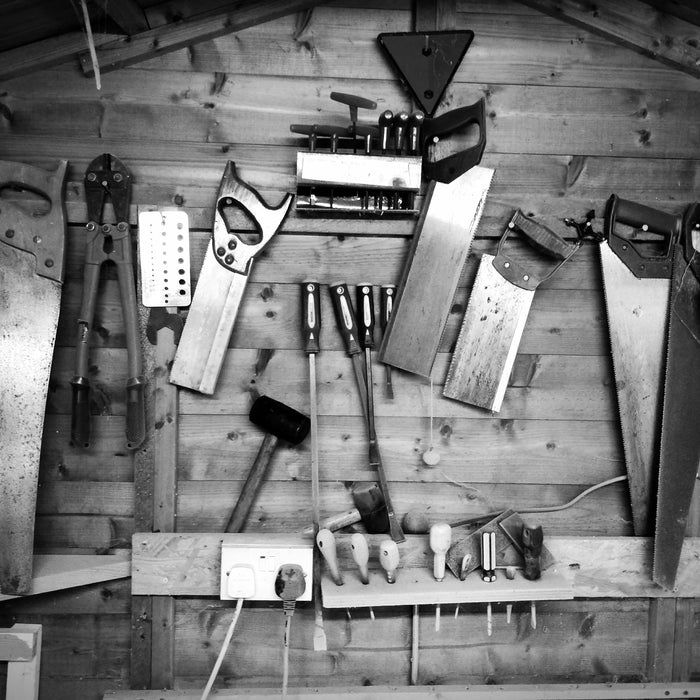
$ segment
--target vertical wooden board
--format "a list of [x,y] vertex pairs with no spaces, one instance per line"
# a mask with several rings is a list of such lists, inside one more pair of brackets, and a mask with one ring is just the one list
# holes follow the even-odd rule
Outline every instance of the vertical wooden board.
[[671,598],[663,598],[650,601],[648,628],[647,657],[647,679],[654,682],[670,682],[673,677],[674,649],[676,617],[676,601]]

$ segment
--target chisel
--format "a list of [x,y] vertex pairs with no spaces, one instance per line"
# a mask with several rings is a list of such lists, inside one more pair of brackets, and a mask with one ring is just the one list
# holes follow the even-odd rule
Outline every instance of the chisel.
[[[393,309],[393,305],[396,292],[396,285],[382,285],[380,293],[380,324],[383,337],[384,335]],[[390,364],[385,364],[385,385],[387,398],[393,400],[394,396],[392,380],[392,373]]]
[[368,404],[367,397],[366,380],[361,356],[361,349],[358,338],[358,331],[354,311],[347,287],[344,283],[337,283],[329,286],[331,297],[336,318],[337,325],[343,339],[346,349],[352,361],[361,404],[365,420],[368,421],[367,412]]
[[[312,509],[312,519],[314,539],[318,533],[320,516],[319,507],[320,500],[318,442],[316,370],[316,355],[320,350],[320,328],[321,324],[319,284],[313,280],[301,283],[302,305],[302,329],[304,349],[309,359],[310,421]],[[314,559],[313,594],[315,609],[315,624],[313,640],[315,650],[319,651],[328,649],[323,620],[321,596],[321,568],[319,559],[317,555]]]
[[374,345],[374,299],[373,286],[368,284],[362,284],[357,287],[359,342],[365,351],[365,358],[367,401],[367,419],[369,443],[369,459],[370,467],[376,469],[387,510],[391,537],[396,543],[405,541],[404,533],[395,515],[388,490],[388,484],[382,462],[376,434],[374,411],[372,370],[372,349]]

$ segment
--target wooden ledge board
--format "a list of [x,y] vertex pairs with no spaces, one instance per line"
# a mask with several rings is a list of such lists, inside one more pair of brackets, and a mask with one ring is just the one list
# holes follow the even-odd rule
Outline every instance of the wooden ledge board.
[[[131,573],[131,557],[129,552],[124,551],[117,554],[101,555],[34,555],[32,590],[30,595],[34,595],[101,582],[129,577]],[[0,595],[0,602],[7,600],[26,597],[27,596]]]
[[[496,697],[509,697],[521,700],[596,700],[608,698],[638,700],[662,698],[670,699],[697,697],[700,692],[700,683],[592,683],[588,684],[486,685],[387,687],[383,686],[340,688],[304,688],[300,690],[290,688],[287,696],[289,700],[334,700],[350,697],[354,700],[370,700],[383,697],[410,700],[461,700],[465,698],[472,700],[491,700]],[[102,700],[199,700],[202,692],[181,690],[175,691],[152,690],[148,691],[129,691],[107,692]],[[249,700],[268,700],[281,694],[278,688],[264,689],[218,690],[215,695],[216,700],[232,700],[245,697]]]
[[409,568],[398,571],[394,584],[389,584],[382,569],[369,571],[369,583],[365,585],[359,580],[356,571],[345,571],[343,585],[339,586],[325,573],[322,582],[323,604],[325,608],[382,607],[388,606],[455,603],[506,602],[574,599],[574,593],[572,577],[563,575],[551,568],[544,572],[539,581],[527,581],[518,571],[514,580],[507,580],[503,571],[498,571],[496,581],[488,583],[483,581],[478,571],[469,575],[465,581],[460,581],[448,571],[443,581],[437,582],[433,577],[431,568]]
[[[676,591],[668,591],[654,584],[651,579],[651,569],[653,540],[649,538],[621,537],[553,537],[544,540],[556,563],[556,570],[570,578],[574,597],[585,598],[647,598],[700,597],[700,538],[686,538],[682,553]],[[242,535],[215,533],[136,533],[133,537],[132,595],[151,595],[218,596],[220,584],[220,553],[222,541]],[[432,554],[429,549],[427,536],[409,535],[404,543],[399,545],[403,569],[399,568],[397,580],[406,575],[406,569],[417,568],[432,571]],[[356,568],[349,554],[349,535],[337,535],[337,546],[341,569],[347,580],[356,575]],[[378,570],[375,553],[378,544],[386,535],[369,535],[372,571]],[[271,533],[245,535],[270,542],[285,536]]]

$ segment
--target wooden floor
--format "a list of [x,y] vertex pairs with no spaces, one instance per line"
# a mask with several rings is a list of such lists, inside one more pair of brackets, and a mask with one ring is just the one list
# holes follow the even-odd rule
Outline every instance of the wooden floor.
[[[496,170],[483,218],[459,285],[430,383],[395,370],[393,401],[385,397],[382,368],[375,370],[377,430],[396,510],[425,507],[433,520],[452,520],[507,507],[519,510],[564,503],[594,483],[625,474],[597,248],[589,243],[537,292],[501,412],[495,415],[442,398],[442,385],[481,253],[494,252],[497,238],[516,207],[570,237],[561,220],[595,210],[600,218],[610,193],[677,213],[698,197],[700,87],[698,79],[510,0],[498,2],[459,1],[455,28],[473,29],[476,38],[448,90],[441,111],[486,98],[487,143],[482,165]],[[132,224],[139,206],[179,207],[190,216],[192,268],[196,278],[212,230],[214,197],[227,160],[234,160],[242,177],[273,203],[295,187],[296,150],[306,145],[290,135],[289,124],[347,120],[342,107],[329,100],[331,90],[364,95],[395,111],[410,103],[375,42],[379,32],[412,30],[410,2],[386,0],[368,7],[349,1],[290,16],[103,75],[100,92],[74,61],[0,84],[0,158],[53,168],[61,157],[69,160],[67,269],[44,435],[36,532],[36,552],[101,553],[130,548],[132,533],[153,529],[153,443],[162,424],[153,415],[157,355],[147,336],[148,314],[143,312],[144,350],[151,372],[150,441],[135,457],[124,448],[126,350],[116,275],[106,269],[100,291],[90,362],[94,392],[94,446],[85,452],[69,445],[75,326],[80,301],[86,218],[83,178],[87,164],[104,151],[117,155],[134,174]],[[180,392],[177,420],[176,532],[222,532],[263,436],[247,419],[251,395],[264,393],[308,412],[308,366],[299,328],[299,281],[397,283],[416,222],[309,219],[292,215],[254,268],[215,396]],[[536,631],[529,626],[530,604],[516,603],[510,625],[505,623],[505,605],[494,609],[493,635],[488,637],[484,605],[444,609],[440,631],[435,631],[433,609],[422,608],[420,684],[591,683],[700,680],[700,608],[695,599],[628,598],[542,602]],[[42,698],[100,698],[105,691],[145,687],[171,674],[180,690],[204,687],[234,609],[215,598],[131,599],[128,579],[28,599],[0,603],[0,626],[37,622],[43,625]],[[412,612],[408,606],[370,611],[326,610],[327,653],[312,650],[313,606],[301,605],[294,618],[289,686],[407,685],[410,675]],[[328,292],[324,286],[318,378],[322,515],[331,515],[352,506],[348,483],[369,478],[365,430],[351,366],[335,328]],[[278,608],[261,604],[245,607],[218,682],[229,689],[277,686],[281,672],[283,615]],[[297,532],[311,520],[310,453],[307,444],[279,449],[246,529],[251,532]],[[629,536],[632,532],[626,485],[619,483],[599,490],[570,509],[530,517],[552,535]],[[430,440],[431,403],[440,464],[429,468],[420,459]]]

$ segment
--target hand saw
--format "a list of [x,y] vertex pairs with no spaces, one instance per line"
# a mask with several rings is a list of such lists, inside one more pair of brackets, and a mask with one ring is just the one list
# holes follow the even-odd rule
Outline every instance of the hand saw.
[[41,442],[49,380],[59,314],[63,276],[66,227],[63,196],[67,162],[62,160],[53,173],[20,163],[0,161],[0,188],[15,188],[40,196],[44,201],[41,209],[34,210],[35,200],[4,200],[0,212],[0,386],[0,592],[13,595],[27,594],[31,591],[34,527]]
[[700,204],[696,203],[689,206],[684,216],[682,232],[674,246],[668,333],[668,342],[662,423],[653,572],[653,581],[668,589],[674,588],[692,498],[700,461],[700,432],[697,425],[700,395]]
[[[228,161],[218,191],[211,245],[207,249],[192,302],[171,370],[170,382],[206,394],[214,393],[233,328],[255,258],[278,231],[290,207],[293,196],[288,193],[276,207],[269,207],[259,193],[240,178],[232,161]],[[225,212],[232,207],[238,207],[253,219],[259,235],[256,242],[249,242],[229,230]]]
[[673,215],[611,195],[606,207],[604,240],[600,243],[600,254],[623,445],[627,470],[634,531],[637,536],[650,536],[653,519],[652,503],[658,466],[659,443],[669,295],[673,246],[681,227],[681,217]]
[[[508,224],[499,242],[496,256],[484,254],[480,263],[452,358],[443,392],[444,396],[496,412],[500,409],[536,288],[551,275],[578,250],[579,245],[569,243],[553,231],[529,218],[517,210]],[[539,261],[532,263],[520,263],[504,252],[505,243],[512,232],[519,232],[539,254]]]

